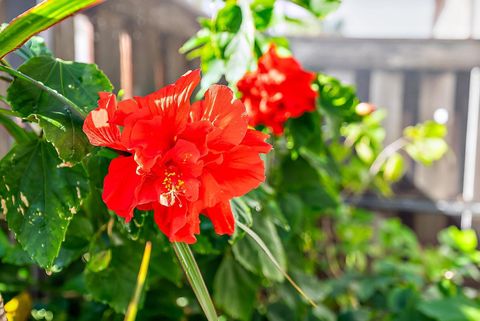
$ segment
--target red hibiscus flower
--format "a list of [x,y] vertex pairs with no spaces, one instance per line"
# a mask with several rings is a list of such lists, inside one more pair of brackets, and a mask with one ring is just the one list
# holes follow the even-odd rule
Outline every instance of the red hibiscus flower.
[[112,93],[101,93],[97,108],[86,117],[83,129],[92,145],[111,147],[124,153],[112,161],[104,181],[103,200],[109,208],[128,222],[133,216],[134,209],[154,211],[154,219],[161,231],[172,241],[192,243],[196,241],[195,234],[199,233],[199,214],[206,215],[213,223],[215,230],[218,234],[233,234],[235,224],[229,202],[231,198],[240,196],[259,186],[264,180],[264,164],[258,154],[270,152],[271,146],[265,142],[267,136],[248,127],[248,121],[245,108],[241,101],[235,99],[231,90],[227,86],[214,85],[206,92],[204,100],[190,104],[190,96],[200,80],[200,72],[196,70],[185,74],[175,83],[147,96],[117,102]]
[[257,70],[246,73],[242,79],[237,83],[238,90],[242,93],[241,99],[244,103],[250,117],[249,121],[251,126],[263,125],[271,129],[275,135],[279,135],[283,133],[284,123],[290,118],[295,118],[300,116],[307,112],[315,110],[315,100],[317,95],[315,91],[311,88],[311,84],[315,77],[314,73],[308,72],[302,69],[300,64],[292,57],[281,57],[277,55],[275,46],[271,46],[267,52],[259,59]]

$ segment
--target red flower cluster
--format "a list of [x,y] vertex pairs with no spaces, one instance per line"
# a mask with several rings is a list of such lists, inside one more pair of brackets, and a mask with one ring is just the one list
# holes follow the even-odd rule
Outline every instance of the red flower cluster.
[[133,217],[133,209],[153,210],[155,221],[160,229],[173,241],[192,243],[196,241],[195,234],[199,233],[199,215],[203,214],[210,218],[218,234],[232,234],[234,230],[234,221],[229,202],[231,198],[243,195],[256,187],[264,181],[264,164],[258,154],[270,152],[271,146],[265,142],[267,136],[248,127],[248,122],[244,105],[233,97],[232,91],[226,86],[214,85],[206,92],[204,100],[190,104],[191,94],[200,81],[200,72],[196,70],[185,74],[175,83],[145,97],[137,97],[117,103],[114,94],[101,92],[97,108],[88,115],[84,123],[83,129],[92,144],[98,146],[105,146],[128,153],[129,156],[120,156],[112,161],[104,181],[103,199],[109,208],[128,221]]
[[295,118],[300,116],[307,112],[315,110],[315,100],[317,95],[315,91],[311,88],[311,84],[315,77],[314,73],[308,72],[302,69],[300,64],[292,57],[281,57],[277,55],[275,46],[271,46],[267,52],[259,59],[257,71],[249,72],[237,83],[238,90],[243,94],[241,99],[244,103],[250,117],[250,125],[254,126],[259,125],[264,125],[270,128],[274,134],[279,135],[283,133],[284,123],[290,118]]

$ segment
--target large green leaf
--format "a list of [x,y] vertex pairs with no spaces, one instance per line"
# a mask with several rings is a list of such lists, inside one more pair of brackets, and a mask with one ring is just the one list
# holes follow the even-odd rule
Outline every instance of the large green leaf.
[[476,321],[480,320],[480,303],[465,297],[455,297],[447,298],[431,301],[421,303],[419,308],[421,312],[434,319],[440,321]]
[[251,315],[253,311],[259,284],[255,278],[245,270],[229,255],[224,257],[224,258],[215,276],[214,283],[214,298],[217,305],[230,315],[239,320],[247,321],[251,319]]
[[[253,239],[249,237],[244,237],[237,242],[233,247],[233,251],[237,260],[248,270],[256,274],[275,281],[283,281],[284,277],[282,273],[278,270],[276,266]],[[255,231],[268,247],[270,251],[279,263],[283,270],[286,270],[286,256],[275,226],[272,221],[267,218],[258,215],[254,217],[254,222],[252,229]]]
[[[38,119],[47,140],[53,143],[60,157],[67,162],[74,163],[82,159],[89,150],[90,145],[82,130],[83,119],[80,115],[74,114],[66,104],[55,97],[43,91],[30,82],[16,78],[9,88],[7,97],[13,109],[25,117],[33,115]],[[96,65],[64,61],[46,56],[32,58],[20,67],[19,71],[55,90],[77,105],[85,115],[96,106],[98,98],[98,91],[112,91],[112,86],[107,77],[98,69]]]
[[86,192],[86,175],[83,168],[77,166],[71,168],[59,167],[60,162],[53,147],[45,141],[39,140],[15,146],[0,163],[0,194],[3,209],[6,215],[9,228],[16,234],[16,238],[28,254],[42,267],[51,268],[53,262],[59,253],[60,247],[65,237],[68,225],[79,207],[82,199]]
[[85,279],[87,289],[94,299],[108,304],[119,313],[125,313],[128,304],[134,292],[137,276],[142,256],[142,247],[136,243],[130,242],[122,246],[111,248],[111,260],[107,268],[97,272],[85,268]]
[[87,252],[91,237],[94,233],[92,223],[85,217],[85,213],[82,211],[75,215],[69,226],[64,243],[63,243],[58,256],[55,260],[52,270],[59,271],[63,269],[76,260],[80,258],[83,254]]
[[0,32],[0,58],[19,47],[31,37],[57,23],[69,16],[81,10],[102,2],[102,0],[46,0],[25,12],[10,22],[8,26]]

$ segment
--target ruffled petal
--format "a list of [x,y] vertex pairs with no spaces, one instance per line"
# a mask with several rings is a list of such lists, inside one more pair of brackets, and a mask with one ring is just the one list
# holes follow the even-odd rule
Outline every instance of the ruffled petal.
[[208,208],[204,210],[204,213],[212,222],[216,233],[220,235],[226,234],[231,236],[234,232],[235,228],[235,220],[231,209],[230,202],[226,201],[227,202],[221,202],[213,207]]
[[219,151],[227,150],[240,143],[245,135],[248,125],[248,117],[246,113],[245,107],[242,102],[234,98],[233,93],[227,86],[219,85],[213,85],[207,91],[205,95],[205,99],[192,105],[192,110],[191,115],[194,121],[199,121],[201,120],[208,121],[212,124],[213,128],[207,137],[207,145],[210,150]]
[[130,221],[133,216],[133,211],[138,203],[138,193],[141,189],[144,178],[136,173],[137,165],[132,156],[125,157],[123,156],[119,156],[111,161],[108,172],[104,180],[104,188],[102,196],[103,200],[109,209],[113,211],[118,215],[125,218],[126,222]]
[[164,121],[163,116],[156,116],[152,118],[144,120],[144,119],[129,123],[124,128],[121,139],[124,146],[135,154],[135,159],[140,167],[145,171],[149,171],[160,157],[170,149],[174,142],[175,129],[171,127],[169,123]]
[[128,99],[126,100],[120,101],[117,105],[117,109],[114,117],[112,121],[114,123],[121,126],[124,126],[125,120],[127,117],[133,114],[138,111],[139,111],[140,107],[135,99]]
[[213,127],[209,121],[199,121],[192,123],[188,123],[184,131],[180,134],[179,139],[183,139],[193,143],[199,151],[201,156],[206,155],[208,151],[207,146],[207,136],[213,129]]
[[187,206],[181,206],[178,204],[170,207],[166,207],[159,204],[155,206],[154,215],[154,219],[160,230],[168,237],[171,242],[184,242],[190,244],[196,242],[195,234],[199,234],[199,215]]
[[195,144],[185,140],[180,139],[176,142],[175,146],[166,153],[163,159],[164,163],[171,162],[182,172],[184,176],[191,177],[198,177],[201,173],[203,165],[203,162],[199,161],[200,153]]
[[273,146],[266,142],[266,141],[269,137],[270,136],[259,131],[251,129],[248,129],[246,134],[241,144],[247,146],[254,151],[258,153],[262,153],[265,154],[271,151],[272,147]]
[[83,125],[83,130],[92,145],[109,147],[115,149],[126,150],[120,142],[120,129],[114,124],[110,122],[114,117],[116,109],[116,96],[110,93],[102,92],[99,95],[98,107],[87,115]]
[[253,150],[247,145],[241,145],[223,154],[224,158],[222,164],[211,164],[204,169],[204,170],[209,172],[221,189],[221,196],[230,198],[240,196],[245,194],[257,187],[263,182],[265,181],[265,170],[264,163],[257,152]]
[[200,178],[200,190],[199,199],[201,199],[204,207],[211,207],[218,203],[218,202],[223,201],[228,199],[228,195],[223,192],[221,187],[211,172],[207,170],[203,174]]

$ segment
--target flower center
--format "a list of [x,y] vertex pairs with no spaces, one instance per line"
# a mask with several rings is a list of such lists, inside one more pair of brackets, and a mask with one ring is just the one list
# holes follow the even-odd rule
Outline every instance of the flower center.
[[179,206],[182,207],[181,201],[178,195],[184,194],[185,190],[185,183],[182,179],[181,175],[174,170],[174,169],[170,167],[165,170],[164,174],[164,178],[162,184],[165,190],[165,193],[160,194],[159,201],[161,205],[168,207],[174,205],[177,200],[179,201]]

